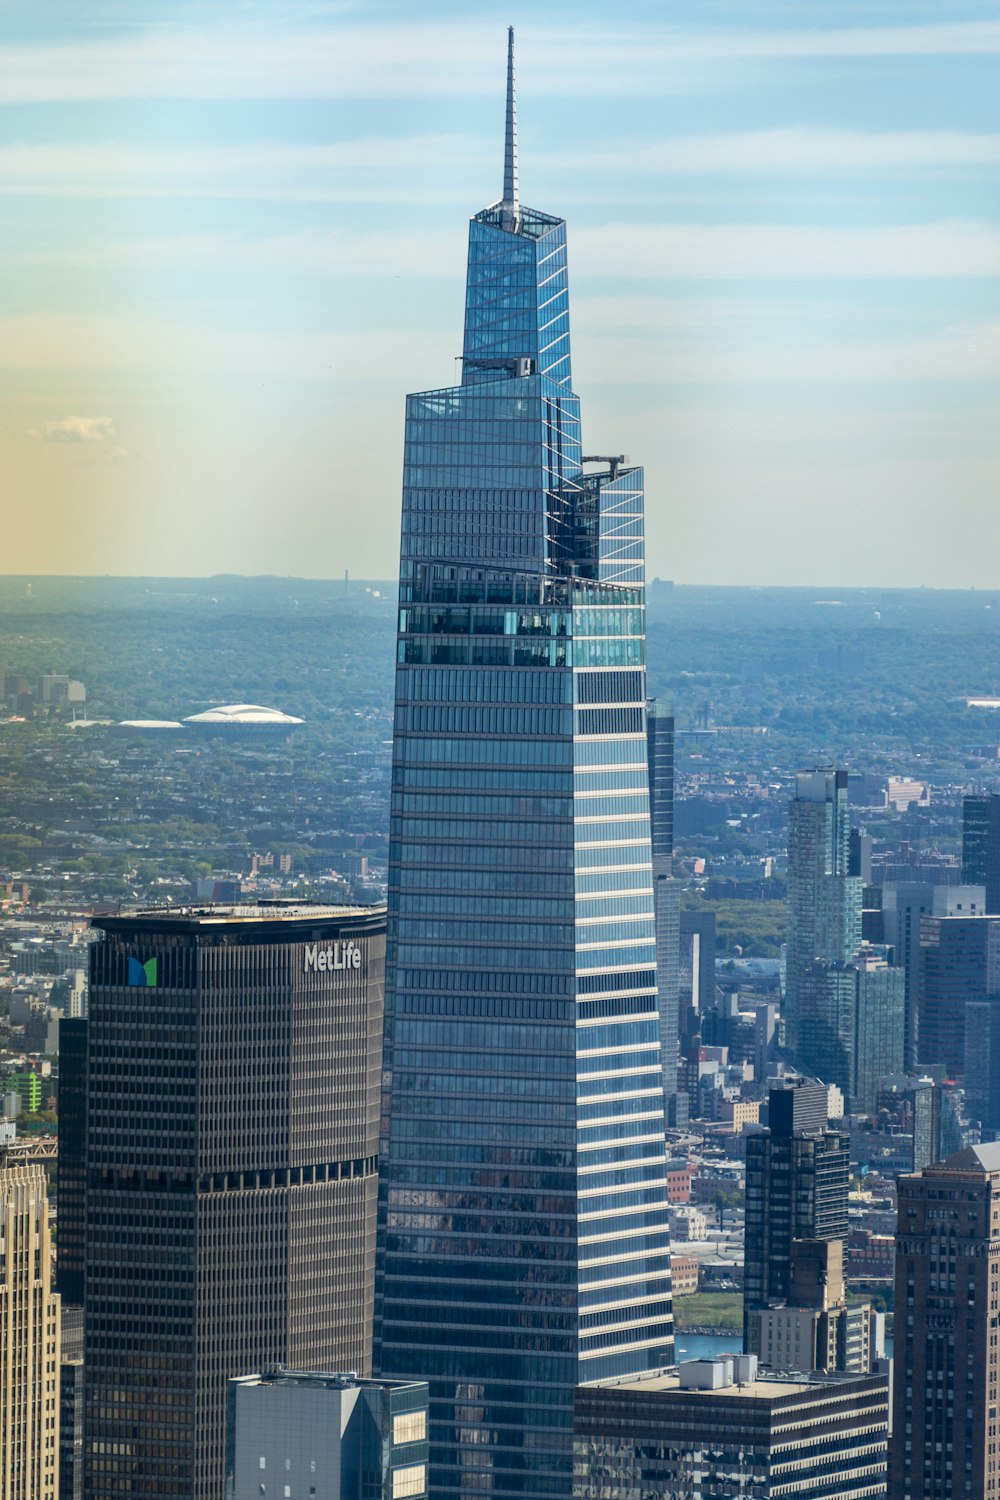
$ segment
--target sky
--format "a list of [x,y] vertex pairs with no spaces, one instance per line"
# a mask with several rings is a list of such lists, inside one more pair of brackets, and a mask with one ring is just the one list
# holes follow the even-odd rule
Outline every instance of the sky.
[[5,10],[0,33],[0,573],[191,575],[235,573],[388,579],[397,571],[404,393],[454,383],[461,340],[467,219],[501,196],[506,24],[516,25],[521,201],[568,219],[573,366],[588,452],[624,453],[646,468],[648,574],[686,583],[997,587],[1000,573],[1000,0],[572,0],[395,0],[225,0],[45,0]]

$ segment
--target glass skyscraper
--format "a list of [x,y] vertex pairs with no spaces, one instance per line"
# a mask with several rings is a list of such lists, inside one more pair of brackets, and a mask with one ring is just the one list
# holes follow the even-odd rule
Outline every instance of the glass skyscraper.
[[850,1026],[854,1013],[854,976],[844,977],[844,966],[851,964],[861,944],[862,878],[848,874],[850,818],[846,770],[820,768],[795,775],[795,797],[789,804],[788,873],[788,930],[784,1011],[785,1043],[799,1067],[830,1082],[848,1078],[851,1066]]
[[665,1367],[673,1357],[645,708],[642,472],[621,459],[584,459],[578,402],[571,385],[565,222],[522,206],[518,196],[512,56],[509,52],[504,197],[471,219],[462,384],[407,398],[389,882],[389,976],[381,1152],[378,1364],[382,1374],[429,1381],[432,1494],[568,1497],[572,1481],[572,1403],[575,1384]]

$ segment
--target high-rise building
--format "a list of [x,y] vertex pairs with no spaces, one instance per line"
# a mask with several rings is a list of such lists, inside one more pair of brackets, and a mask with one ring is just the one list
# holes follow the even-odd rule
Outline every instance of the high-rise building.
[[550,1498],[571,1492],[572,1392],[578,1383],[665,1367],[674,1360],[664,1168],[664,1112],[647,760],[642,473],[619,457],[585,460],[571,383],[565,222],[523,206],[518,195],[512,56],[509,51],[504,195],[470,221],[462,384],[407,398],[389,875],[389,945],[379,1253],[380,1374],[429,1381],[432,1492]]
[[218,1500],[224,1484],[227,1381],[234,1375],[278,1364],[368,1370],[372,1328],[385,909],[274,905],[173,909],[97,918],[100,940],[92,943],[87,1045],[87,1154],[85,1286],[85,1492],[89,1500],[122,1495]]
[[294,1497],[311,1500],[420,1500],[427,1495],[427,1388],[426,1384],[362,1379],[356,1375],[282,1370],[236,1377],[229,1381],[227,1431],[226,1500],[260,1500],[261,1496]]
[[1000,1461],[997,1457],[1000,1369],[997,1352],[997,1310],[1000,1305],[1000,1142],[965,1149],[915,1175],[898,1178],[898,1221],[895,1250],[895,1315],[892,1436],[890,1446],[889,1500],[990,1500],[1000,1494]]
[[87,1172],[86,1141],[86,1063],[87,1019],[62,1017],[59,1022],[58,1137],[58,1219],[56,1284],[64,1306],[83,1307],[86,1228],[86,1194]]
[[61,1350],[59,1372],[60,1425],[59,1430],[60,1463],[58,1500],[83,1500],[83,1307],[67,1304],[63,1299],[61,1311]]
[[673,875],[674,724],[673,716],[665,712],[655,700],[650,700],[647,710],[647,731],[654,900],[655,904],[657,971],[664,1090],[668,1111],[676,1121],[677,1109],[679,1038],[680,936],[680,887]]
[[799,1066],[825,1079],[844,1044],[838,1034],[840,1012],[847,1003],[839,977],[829,978],[829,965],[850,965],[861,943],[862,877],[850,875],[850,820],[846,770],[819,769],[797,774],[795,796],[789,805],[788,886],[788,933],[786,955],[784,1023],[786,1044]]
[[40,1164],[19,1164],[0,1150],[0,1494],[7,1500],[57,1500],[59,1485],[59,1421],[60,1301],[52,1288],[49,1211],[44,1170]]
[[990,914],[1000,914],[1000,794],[967,795],[963,800],[962,879],[965,884],[984,886],[986,900],[985,911]]
[[[905,1045],[905,974],[903,969],[888,963],[886,948],[863,947],[854,961],[855,979],[855,1008],[849,1094],[849,1108],[851,1113],[870,1113],[875,1112],[879,1080],[902,1071]],[[839,1079],[831,1078],[831,1082],[840,1083]]]
[[846,1241],[848,1229],[849,1137],[827,1129],[825,1087],[807,1082],[796,1087],[771,1089],[769,1097],[769,1129],[747,1138],[744,1291],[744,1348],[758,1353],[759,1320],[754,1316],[772,1303],[792,1301],[792,1249],[794,1240]]
[[922,916],[978,915],[985,911],[985,888],[980,885],[937,885],[927,882],[886,882],[882,887],[882,925],[884,943],[892,948],[896,965],[902,965],[905,973],[905,1018],[904,1069],[912,1072],[924,1057],[919,1038],[920,922]]
[[876,1108],[885,1115],[893,1129],[911,1137],[911,1146],[907,1170],[917,1172],[939,1160],[942,1155],[951,1154],[951,1150],[942,1150],[942,1116],[944,1104],[944,1090],[931,1077],[902,1074],[881,1079]]
[[[987,1061],[986,1080],[989,1084],[989,1051],[996,1038],[996,1022],[991,1019],[993,1010],[1000,1006],[1000,916],[922,916],[920,925],[919,1030],[921,1061],[924,1065],[943,1064],[952,1080],[982,1084],[982,1059]],[[979,1117],[989,1108],[988,1098],[976,1100]],[[970,1008],[975,1004],[974,1021],[970,1025]],[[993,1061],[1000,1067],[1000,1059],[993,1050]]]
[[759,1354],[761,1365],[778,1370],[835,1372],[869,1374],[874,1360],[883,1352],[873,1334],[878,1322],[870,1303],[848,1303],[844,1275],[844,1243],[841,1239],[821,1240],[795,1239],[791,1244],[789,1301],[773,1304],[755,1313]]
[[576,1402],[574,1500],[608,1500],[608,1496],[656,1496],[671,1500],[773,1500],[794,1496],[798,1500],[872,1500],[885,1494],[888,1408],[887,1381],[885,1375],[762,1374],[753,1355],[687,1362],[668,1373],[579,1389]]

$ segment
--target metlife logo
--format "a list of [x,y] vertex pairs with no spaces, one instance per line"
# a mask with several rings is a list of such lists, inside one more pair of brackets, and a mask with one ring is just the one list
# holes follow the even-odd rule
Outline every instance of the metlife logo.
[[348,970],[360,970],[362,965],[361,948],[352,941],[345,942],[336,942],[324,947],[317,944],[307,944],[304,950],[303,973],[323,973]]

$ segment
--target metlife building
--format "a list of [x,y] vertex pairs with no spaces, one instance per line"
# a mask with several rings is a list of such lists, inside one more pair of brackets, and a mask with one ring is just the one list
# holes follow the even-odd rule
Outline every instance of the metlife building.
[[571,386],[566,234],[563,220],[522,206],[518,194],[512,58],[509,52],[504,196],[470,221],[462,384],[407,398],[390,850],[387,1010],[376,1344],[380,1374],[430,1383],[430,1490],[435,1496],[548,1497],[571,1494],[573,1389],[579,1383],[635,1375],[672,1365],[673,1349],[647,753],[642,472],[619,457],[585,458],[578,401]]
[[70,1212],[86,1216],[82,1234],[64,1226],[84,1250],[86,1396],[84,1447],[87,1496],[218,1500],[224,1489],[227,1384],[231,1377],[278,1366],[370,1373],[386,909],[273,904],[158,910],[96,918],[101,937],[92,947],[85,1064],[87,1178],[82,1208],[74,1195]]

